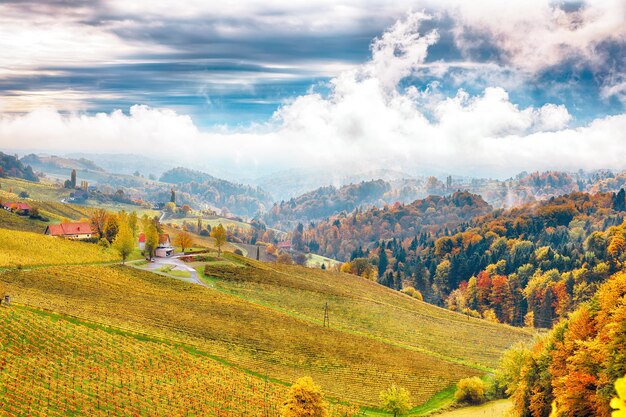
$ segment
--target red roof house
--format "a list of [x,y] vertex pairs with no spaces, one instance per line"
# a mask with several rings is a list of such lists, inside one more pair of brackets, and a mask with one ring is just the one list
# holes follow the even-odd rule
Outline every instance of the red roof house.
[[31,206],[25,203],[21,202],[5,202],[7,203],[3,203],[3,207],[7,210],[14,212],[16,212],[28,214],[31,210]]
[[93,230],[91,224],[87,222],[76,222],[74,223],[64,223],[56,225],[50,225],[46,227],[45,234],[53,236],[62,237],[69,239],[88,239],[96,236],[96,234]]

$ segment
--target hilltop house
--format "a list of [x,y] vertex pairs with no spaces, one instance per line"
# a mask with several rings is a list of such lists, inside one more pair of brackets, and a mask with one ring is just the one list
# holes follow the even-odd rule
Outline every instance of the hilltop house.
[[[159,241],[157,247],[155,251],[155,256],[160,257],[168,257],[172,255],[174,251],[174,247],[172,246],[169,234],[159,234]],[[139,235],[138,241],[139,249],[143,251],[145,247],[146,238],[144,232]]]
[[97,236],[97,233],[93,230],[91,225],[87,222],[77,222],[75,223],[64,223],[56,225],[51,225],[47,226],[44,233],[47,235],[58,237],[62,237],[67,239],[78,240],[89,239]]
[[17,214],[25,215],[29,215],[31,210],[31,206],[25,203],[21,202],[6,202],[2,204],[2,206],[5,210],[13,212]]

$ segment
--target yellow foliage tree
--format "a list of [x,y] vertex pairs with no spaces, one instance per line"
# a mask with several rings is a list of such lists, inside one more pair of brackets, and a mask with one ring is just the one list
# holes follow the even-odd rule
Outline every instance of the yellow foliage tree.
[[626,417],[626,376],[622,377],[624,378],[619,378],[615,383],[615,389],[618,395],[612,399],[610,404],[612,408],[616,410],[612,412],[612,417]]
[[221,257],[221,248],[226,242],[227,234],[225,228],[223,227],[221,223],[219,224],[211,230],[210,236],[215,240],[215,244],[218,249],[218,256]]
[[181,247],[181,251],[184,252],[186,247],[187,249],[193,247],[193,238],[191,234],[189,232],[185,231],[181,231],[175,236],[174,241],[174,245],[179,246]]
[[328,405],[324,399],[324,395],[320,387],[314,383],[311,377],[301,377],[292,386],[287,394],[287,398],[281,410],[281,417],[326,417]]
[[117,250],[120,255],[122,259],[122,263],[126,263],[124,262],[133,251],[135,246],[133,234],[130,228],[127,223],[122,223],[119,228],[119,230],[113,242],[113,247]]
[[410,394],[405,388],[399,387],[395,385],[395,384],[380,393],[380,406],[385,411],[393,413],[394,417],[405,414],[412,408],[412,404],[410,400]]

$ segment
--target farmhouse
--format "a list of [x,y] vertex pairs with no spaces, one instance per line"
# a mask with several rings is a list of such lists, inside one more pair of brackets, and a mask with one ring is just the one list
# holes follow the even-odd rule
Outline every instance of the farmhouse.
[[31,206],[25,203],[21,202],[6,202],[2,204],[2,206],[5,210],[13,212],[19,214],[23,215],[27,215],[30,214],[31,208],[32,210]]
[[[155,250],[155,256],[160,257],[168,257],[172,255],[174,251],[174,247],[172,246],[169,234],[159,234],[159,241],[156,249]],[[139,249],[141,250],[145,250],[145,246],[146,238],[144,232],[139,235],[138,241]]]
[[85,222],[77,222],[75,223],[64,223],[56,225],[51,225],[47,226],[44,233],[48,235],[74,240],[89,239],[96,236],[96,234],[89,223]]

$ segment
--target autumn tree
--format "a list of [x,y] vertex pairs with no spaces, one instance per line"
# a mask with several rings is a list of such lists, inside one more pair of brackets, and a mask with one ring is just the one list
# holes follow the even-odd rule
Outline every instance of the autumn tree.
[[113,242],[118,232],[119,228],[118,220],[117,216],[113,215],[109,215],[106,221],[104,229],[104,237],[111,243]]
[[138,218],[137,213],[134,211],[129,214],[128,219],[128,224],[132,234],[135,239],[137,237],[138,225]]
[[394,417],[397,417],[406,413],[413,407],[410,398],[409,392],[404,388],[394,385],[381,392],[379,396],[381,409],[388,412],[393,413]]
[[93,212],[90,218],[90,223],[95,232],[97,232],[100,238],[104,237],[105,226],[109,215],[107,211],[103,209],[97,209],[93,211]]
[[133,234],[129,226],[126,222],[122,222],[120,226],[116,236],[113,242],[113,247],[117,250],[120,255],[122,259],[122,263],[126,263],[125,262],[127,258],[133,251],[135,247],[134,238]]
[[328,412],[328,405],[324,399],[324,395],[320,387],[313,381],[311,377],[301,377],[290,388],[285,401],[281,409],[281,417],[326,417]]
[[212,229],[210,236],[214,239],[216,247],[218,248],[218,257],[221,257],[221,250],[222,246],[226,243],[227,235],[225,228],[223,227],[221,223],[220,224]]
[[151,259],[154,255],[154,254],[159,242],[159,236],[158,231],[156,227],[153,222],[149,221],[144,228],[145,240],[145,254],[147,255],[147,259]]
[[180,246],[182,252],[185,252],[185,248],[191,248],[193,245],[193,239],[192,235],[188,232],[183,230],[176,235],[173,242],[175,246]]

